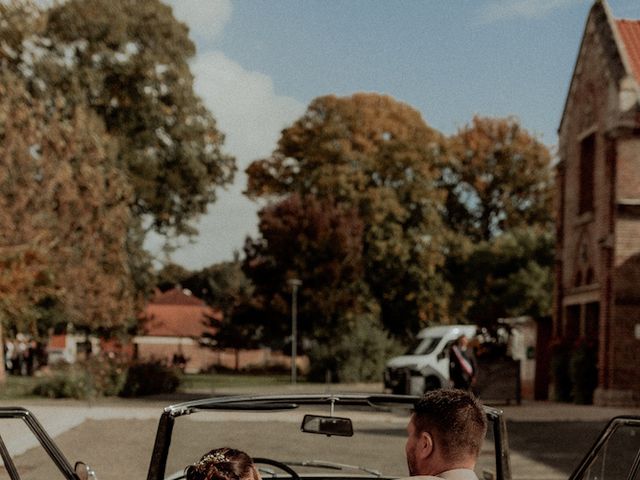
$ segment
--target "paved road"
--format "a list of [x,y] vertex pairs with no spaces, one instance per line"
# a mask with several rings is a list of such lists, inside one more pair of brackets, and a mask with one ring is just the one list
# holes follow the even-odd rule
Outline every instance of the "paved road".
[[[26,406],[30,408],[53,437],[70,461],[82,459],[94,467],[101,480],[145,478],[158,420],[163,406],[172,402],[166,400],[128,401],[111,400],[91,404],[69,401],[29,401]],[[170,469],[180,469],[186,458],[196,458],[208,448],[221,444],[210,445],[212,436],[224,433],[225,439],[216,441],[236,445],[258,455],[289,459],[300,455],[298,450],[311,441],[320,459],[324,449],[328,449],[345,463],[365,465],[402,475],[405,471],[403,455],[406,418],[397,416],[382,416],[377,419],[359,418],[359,434],[370,446],[365,457],[354,459],[347,445],[342,445],[340,440],[328,443],[324,437],[309,435],[292,446],[286,448],[282,439],[297,429],[298,419],[286,413],[275,423],[263,423],[261,435],[246,441],[246,425],[255,425],[256,419],[245,413],[240,416],[223,416],[213,428],[205,422],[199,425],[189,424],[182,432],[183,441],[177,443]],[[609,418],[622,413],[640,414],[640,410],[613,409],[544,403],[530,403],[519,406],[503,406],[508,425],[513,478],[519,480],[566,479]],[[26,433],[12,425],[0,433],[7,439],[8,447],[19,456],[18,467],[29,473],[28,478],[56,478],[47,466],[48,462]],[[483,462],[491,461],[491,451],[484,451]]]

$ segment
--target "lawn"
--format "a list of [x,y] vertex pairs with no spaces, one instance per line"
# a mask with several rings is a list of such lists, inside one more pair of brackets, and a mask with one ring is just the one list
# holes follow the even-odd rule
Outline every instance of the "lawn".
[[32,393],[34,387],[37,381],[36,377],[23,376],[7,375],[5,383],[0,386],[0,400],[9,400],[23,398],[35,397]]
[[248,374],[216,373],[214,374],[186,374],[181,376],[181,384],[179,388],[181,391],[204,392],[202,393],[211,392],[216,389],[227,388],[246,387],[249,389],[268,386],[289,384],[291,379],[290,374]]

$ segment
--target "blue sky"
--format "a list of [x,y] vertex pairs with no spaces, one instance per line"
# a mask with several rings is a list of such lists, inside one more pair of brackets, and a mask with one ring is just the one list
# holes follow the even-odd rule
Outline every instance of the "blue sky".
[[[266,156],[273,150],[280,130],[300,116],[312,99],[325,94],[349,95],[361,91],[386,93],[419,109],[428,124],[449,135],[476,115],[519,117],[521,124],[553,149],[557,141],[556,133],[586,18],[593,1],[581,0],[169,0],[177,17],[189,25],[199,52],[192,65],[198,91],[217,119],[221,130],[227,135],[226,150],[237,157],[239,170],[235,184],[220,194],[219,199],[196,224],[201,233],[192,243],[186,242],[171,256],[175,262],[194,269],[232,258],[234,249],[241,251],[245,235],[256,235],[257,205],[242,197],[246,179],[242,171],[254,159]],[[640,0],[609,0],[614,17],[640,19]],[[157,249],[157,239],[150,239],[149,248]]]

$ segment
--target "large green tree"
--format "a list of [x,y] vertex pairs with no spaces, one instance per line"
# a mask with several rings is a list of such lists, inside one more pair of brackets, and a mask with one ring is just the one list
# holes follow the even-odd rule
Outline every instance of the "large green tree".
[[380,306],[385,327],[396,334],[403,335],[416,330],[423,322],[440,320],[446,316],[446,286],[439,270],[445,260],[445,233],[438,208],[445,197],[435,181],[441,176],[437,165],[441,156],[443,139],[439,133],[427,126],[416,110],[388,96],[376,94],[357,94],[350,97],[324,96],[313,101],[303,116],[283,131],[277,147],[270,157],[253,162],[247,170],[249,179],[247,193],[252,197],[276,198],[294,192],[332,201],[355,209],[364,226],[362,246],[365,282]]
[[513,229],[487,241],[480,242],[463,254],[456,252],[449,257],[447,268],[449,279],[457,291],[452,306],[460,316],[485,326],[494,326],[497,319],[507,317],[530,316],[534,318],[548,317],[551,313],[552,291],[552,271],[554,263],[553,246],[554,242],[551,234],[534,227]]

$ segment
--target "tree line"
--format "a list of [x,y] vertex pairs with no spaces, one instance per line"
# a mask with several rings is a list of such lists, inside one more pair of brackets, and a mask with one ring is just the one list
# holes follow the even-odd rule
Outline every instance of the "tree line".
[[[449,137],[428,126],[415,109],[386,95],[360,93],[347,97],[324,96],[313,101],[303,116],[283,131],[271,156],[254,161],[248,168],[247,196],[268,201],[259,213],[259,235],[246,239],[243,258],[219,268],[232,269],[252,291],[234,295],[226,310],[226,325],[221,325],[222,344],[239,345],[258,332],[261,341],[285,348],[290,334],[291,278],[303,281],[299,293],[299,347],[312,357],[312,375],[321,380],[328,371],[338,379],[376,378],[382,362],[402,342],[413,336],[423,326],[441,323],[475,323],[491,329],[501,317],[528,315],[538,318],[551,314],[551,269],[553,262],[551,157],[548,149],[513,118],[476,118]],[[202,287],[202,281],[213,277],[205,271],[181,277],[195,291],[216,291],[217,281]]]
[[[345,97],[329,95],[314,99],[301,117],[283,130],[272,154],[249,165],[246,195],[265,204],[259,213],[259,234],[245,241],[242,257],[192,273],[171,264],[157,275],[142,242],[151,230],[165,236],[169,244],[176,235],[195,234],[192,223],[216,197],[216,189],[231,182],[236,167],[233,156],[223,151],[224,136],[195,92],[188,61],[196,52],[185,25],[175,20],[169,7],[156,0],[72,0],[44,9],[29,1],[0,2],[0,146],[0,219],[5,227],[0,232],[0,313],[4,325],[14,329],[41,330],[70,322],[91,330],[135,329],[137,312],[154,284],[181,283],[225,312],[219,344],[248,343],[286,346],[290,326],[290,278],[303,280],[299,293],[300,348],[337,376],[365,375],[374,368],[362,360],[376,351],[381,356],[426,324],[472,322],[490,327],[498,317],[526,315],[550,315],[552,251],[552,157],[544,144],[512,118],[475,117],[449,137],[428,125],[417,110],[384,94],[360,93]],[[353,371],[338,371],[347,363]]]

